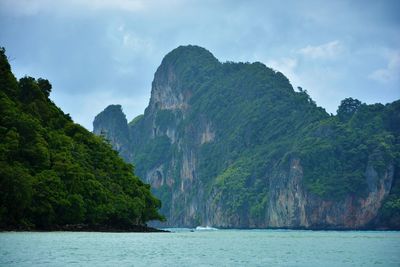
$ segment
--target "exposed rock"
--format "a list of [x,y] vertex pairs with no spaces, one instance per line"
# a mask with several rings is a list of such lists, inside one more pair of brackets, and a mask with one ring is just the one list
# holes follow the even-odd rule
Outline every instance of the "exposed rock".
[[200,144],[208,143],[213,141],[215,137],[215,132],[213,131],[210,123],[206,123],[205,126],[205,128],[201,135],[201,139]]
[[103,136],[107,140],[111,143],[113,147],[127,162],[131,161],[131,157],[130,142],[128,126],[125,114],[122,111],[121,105],[110,105],[103,111],[96,116],[93,123],[93,132],[97,135]]
[[366,177],[369,181],[373,175],[377,182],[365,197],[347,196],[344,200],[332,201],[325,200],[318,196],[309,192],[305,191],[302,185],[302,170],[299,159],[296,159],[291,162],[289,174],[273,178],[270,184],[270,197],[268,213],[268,222],[267,226],[274,227],[286,227],[291,228],[295,227],[316,228],[351,229],[363,228],[376,217],[384,199],[390,192],[393,176],[393,167],[389,166],[382,177],[378,177],[372,166],[368,164]]
[[[210,225],[218,227],[254,228],[275,227],[319,229],[359,229],[367,227],[386,227],[378,218],[381,207],[391,192],[395,173],[394,160],[381,155],[378,149],[374,157],[379,157],[381,169],[377,171],[372,154],[365,152],[365,160],[354,167],[361,172],[363,177],[357,181],[358,192],[347,189],[340,194],[323,195],[324,191],[306,186],[311,183],[305,175],[306,157],[301,146],[301,141],[307,138],[323,143],[322,149],[337,137],[337,128],[342,126],[336,122],[322,109],[316,106],[306,92],[294,92],[287,78],[260,63],[221,63],[207,50],[194,46],[176,48],[164,58],[154,77],[150,102],[143,115],[130,123],[128,136],[126,121],[120,107],[112,119],[106,116],[108,108],[95,119],[95,132],[100,135],[102,131],[124,158],[136,165],[136,171],[146,182],[151,184],[154,192],[163,202],[162,213],[166,215],[167,223],[163,226],[190,227],[201,225]],[[346,149],[335,156],[339,162],[346,163]],[[341,175],[338,169],[331,167],[322,174],[329,175],[329,171]],[[327,121],[317,127],[314,122]],[[361,113],[364,106],[360,106],[356,113]],[[361,142],[360,149],[367,145]]]

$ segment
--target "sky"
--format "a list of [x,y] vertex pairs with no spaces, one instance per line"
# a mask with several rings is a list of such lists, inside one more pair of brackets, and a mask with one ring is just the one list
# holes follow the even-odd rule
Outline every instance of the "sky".
[[347,97],[356,98],[366,103],[386,103],[400,99],[400,11],[400,1],[394,0],[306,1],[206,0],[57,0],[0,0],[0,46],[4,46],[15,76],[19,78],[26,76],[47,78],[53,85],[51,99],[76,122],[91,130],[94,117],[110,104],[121,104],[129,122],[143,112],[149,102],[152,82],[156,70],[167,53],[180,45],[199,45],[209,50],[219,61],[250,62],[258,61],[286,75],[295,89],[299,85],[308,92],[318,105],[335,114],[340,101]]

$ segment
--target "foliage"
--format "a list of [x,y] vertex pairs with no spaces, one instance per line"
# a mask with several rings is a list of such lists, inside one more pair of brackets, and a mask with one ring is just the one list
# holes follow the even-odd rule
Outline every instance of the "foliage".
[[24,77],[17,81],[13,75],[5,54],[5,49],[0,49],[0,56],[0,228],[14,229],[23,228],[51,229],[55,227],[70,224],[110,225],[114,227],[126,227],[145,224],[148,220],[163,219],[157,211],[161,206],[160,201],[151,195],[149,186],[142,183],[134,173],[132,165],[124,163],[103,139],[95,136],[79,125],[73,123],[69,116],[65,114],[48,98],[52,87],[48,80]]
[[337,111],[337,115],[340,121],[341,120],[343,122],[347,121],[351,118],[361,105],[362,104],[359,100],[351,98],[347,98],[343,100],[342,100],[340,105]]
[[346,114],[346,120],[338,110],[338,115],[315,123],[303,131],[303,138],[296,144],[296,151],[300,156],[304,170],[305,184],[311,191],[323,197],[330,198],[341,198],[349,193],[361,195],[367,190],[366,177],[367,165],[373,167],[381,177],[387,172],[389,167],[394,165],[396,156],[399,152],[398,147],[398,132],[391,131],[387,121],[392,112],[386,112],[392,105],[396,105],[396,102],[386,107],[382,105],[370,105],[360,104],[358,100],[351,99],[351,107],[343,108],[344,105],[348,106],[348,101],[343,101],[340,110]]
[[[400,126],[400,100],[386,105],[379,104],[367,105],[356,99],[348,98],[341,102],[336,116],[330,115],[315,103],[303,88],[294,91],[287,78],[281,73],[273,70],[260,63],[220,63],[208,51],[198,47],[189,46],[177,48],[167,55],[157,71],[153,86],[168,85],[173,92],[189,96],[189,108],[184,110],[184,116],[171,116],[172,112],[149,106],[140,121],[131,127],[131,132],[136,138],[134,142],[133,159],[141,168],[137,170],[140,175],[145,175],[147,171],[162,165],[175,170],[183,160],[182,149],[192,152],[196,157],[196,174],[208,197],[215,197],[214,202],[223,207],[231,214],[240,214],[242,218],[262,218],[265,214],[270,185],[268,179],[273,176],[287,175],[289,163],[292,159],[298,159],[303,173],[303,182],[306,189],[323,199],[341,201],[347,196],[362,197],[368,190],[368,170],[373,169],[382,177],[394,166],[398,170],[400,154],[399,138]],[[199,143],[199,133],[206,123],[210,123],[215,136],[214,140],[208,143]],[[179,140],[179,146],[174,148],[166,134],[167,127],[174,127]],[[171,188],[164,187],[157,190],[157,195],[169,206]],[[180,173],[168,169],[176,181],[180,178]],[[155,128],[160,129],[157,133],[153,132]],[[388,203],[388,207],[397,206]]]
[[137,171],[141,173],[145,173],[147,171],[151,170],[153,166],[158,166],[167,160],[171,156],[172,150],[171,144],[169,138],[166,136],[159,136],[161,137],[156,137],[149,142],[144,145],[141,151],[137,155],[137,160],[143,163],[143,165],[138,166]]
[[128,125],[130,126],[128,127],[132,127],[141,120],[143,119],[144,115],[143,114],[136,116],[133,120],[132,118],[132,122],[131,120]]
[[[198,177],[206,188],[208,194],[219,191],[213,202],[222,204],[233,214],[237,209],[246,214],[251,210],[252,216],[261,217],[266,204],[265,196],[267,191],[263,177],[268,166],[278,161],[292,148],[294,138],[286,135],[314,121],[329,117],[324,110],[317,107],[305,91],[294,93],[290,83],[284,75],[271,69],[260,63],[220,63],[205,49],[190,46],[176,49],[166,56],[157,71],[155,83],[167,81],[169,73],[173,72],[177,82],[169,85],[175,90],[184,94],[191,94],[190,108],[184,117],[176,112],[156,109],[154,113],[148,108],[139,122],[131,126],[131,133],[136,136],[133,146],[133,161],[138,163],[138,173],[144,175],[150,170],[161,165],[168,166],[172,157],[176,159],[174,167],[178,172],[171,170],[177,186],[180,175],[179,171],[183,156],[180,147],[174,147],[165,133],[168,127],[173,127],[187,149],[192,149],[198,158]],[[196,135],[199,127],[208,121],[212,121],[212,129],[215,133],[215,141],[198,146]],[[170,192],[171,188],[163,187],[154,191],[166,204],[171,201]],[[155,135],[153,131],[154,127],[160,130],[155,138],[148,138]],[[150,116],[154,116],[155,126],[151,122]],[[289,121],[281,121],[284,116]]]

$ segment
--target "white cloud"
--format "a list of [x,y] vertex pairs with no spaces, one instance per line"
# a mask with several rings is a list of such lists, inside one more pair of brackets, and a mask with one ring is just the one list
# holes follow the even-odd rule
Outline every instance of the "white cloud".
[[80,6],[85,6],[89,8],[96,9],[113,9],[129,11],[136,11],[145,8],[146,2],[145,0],[92,0],[88,1],[84,0],[72,0],[74,1],[69,1],[73,4]]
[[135,51],[143,52],[152,50],[152,42],[148,39],[141,37],[136,33],[125,26],[125,24],[121,24],[118,26],[110,26],[107,33],[110,40],[118,43],[118,45],[121,45],[123,49],[129,49],[130,52]]
[[145,50],[146,51],[151,50],[152,46],[151,47],[151,42],[147,40],[134,35],[133,33],[129,32],[125,32],[123,35],[122,39],[122,43],[124,47],[131,49],[135,51],[141,51]]
[[275,60],[271,60],[267,61],[267,65],[268,65],[280,71],[282,70],[284,72],[285,72],[284,70],[287,70],[292,71],[297,65],[297,60],[292,58],[280,58],[282,59]]
[[121,24],[117,25],[110,25],[107,30],[106,34],[108,42],[110,42],[110,46],[114,48],[112,51],[112,59],[118,64],[123,65],[121,70],[122,72],[126,72],[124,69],[130,70],[134,61],[138,59],[138,57],[143,58],[149,58],[153,54],[154,46],[152,39],[147,36],[143,36],[143,33],[138,32],[135,30],[125,26],[125,24]]
[[387,83],[399,80],[400,76],[400,51],[394,51],[396,52],[387,53],[386,57],[388,61],[387,66],[384,68],[378,69],[372,72],[369,76],[369,78],[382,83]]
[[295,72],[296,66],[297,68],[298,63],[297,59],[284,57],[285,58],[267,60],[265,63],[266,63],[266,65],[274,69],[279,71],[285,75],[290,81],[293,87],[301,85],[300,84],[300,80],[298,76]]
[[0,11],[20,15],[34,15],[38,13],[44,6],[52,4],[51,3],[51,1],[47,0],[29,1],[31,0],[4,0],[0,1]]
[[299,49],[298,53],[299,53],[304,56],[313,59],[331,59],[335,58],[342,53],[343,49],[343,47],[341,43],[337,40],[331,42],[316,46],[313,46],[309,45],[303,48]]
[[56,1],[52,0],[0,0],[0,11],[1,11],[17,15],[27,16],[36,15],[41,12],[46,12],[62,14],[64,15],[69,14],[75,14],[80,12],[100,10],[113,10],[133,12],[148,10],[152,10],[156,8],[163,8],[170,7],[174,5],[179,5],[181,2],[177,0],[170,1],[154,0],[153,1],[147,0],[60,0]]

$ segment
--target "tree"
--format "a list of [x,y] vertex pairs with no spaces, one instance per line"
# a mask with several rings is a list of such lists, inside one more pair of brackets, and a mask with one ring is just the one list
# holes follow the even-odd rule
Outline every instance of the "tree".
[[52,86],[48,80],[46,79],[39,78],[37,81],[38,85],[41,90],[45,95],[47,97],[49,97],[52,87]]
[[347,122],[359,108],[360,107],[362,103],[359,100],[351,98],[347,98],[343,100],[342,100],[340,105],[338,108],[337,113],[339,120],[343,122]]
[[[134,173],[131,165],[125,163],[106,142],[72,121],[68,114],[64,114],[49,98],[52,86],[49,81],[26,76],[17,81],[12,72],[3,48],[0,48],[0,229],[53,229],[69,224],[104,224],[117,227],[130,227],[136,224],[144,224],[149,220],[162,218],[158,211],[160,202],[152,197],[149,187],[143,184]],[[118,218],[119,225],[112,225],[114,218]],[[155,201],[146,201],[147,197]]]

